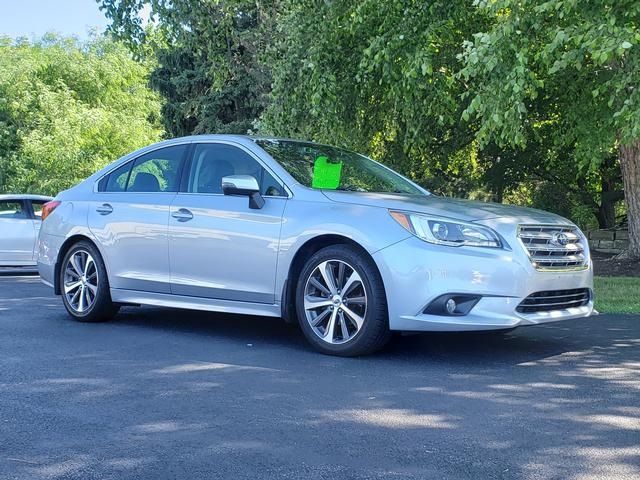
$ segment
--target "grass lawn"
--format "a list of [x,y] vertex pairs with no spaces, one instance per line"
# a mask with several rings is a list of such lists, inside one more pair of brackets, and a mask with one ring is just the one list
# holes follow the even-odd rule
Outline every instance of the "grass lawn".
[[640,313],[640,277],[595,277],[595,309],[602,313]]

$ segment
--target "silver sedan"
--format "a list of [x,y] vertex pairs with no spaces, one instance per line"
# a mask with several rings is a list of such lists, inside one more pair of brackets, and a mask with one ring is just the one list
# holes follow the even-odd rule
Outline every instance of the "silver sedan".
[[172,139],[129,154],[61,194],[48,205],[40,234],[38,267],[43,281],[54,288],[72,317],[82,321],[102,321],[113,317],[122,305],[151,305],[279,317],[299,323],[308,341],[321,352],[339,355],[361,355],[380,349],[394,331],[506,330],[525,325],[589,316],[593,311],[592,267],[586,239],[577,226],[558,215],[522,207],[449,199],[433,195],[409,180],[365,156],[336,147],[286,139],[209,135]]

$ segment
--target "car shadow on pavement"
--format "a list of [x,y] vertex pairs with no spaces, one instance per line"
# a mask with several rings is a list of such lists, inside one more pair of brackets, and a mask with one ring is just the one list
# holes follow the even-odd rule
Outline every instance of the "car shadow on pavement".
[[[507,332],[432,332],[403,334],[397,333],[382,351],[368,357],[360,357],[359,361],[382,361],[386,359],[397,361],[445,361],[449,363],[461,362],[465,364],[473,359],[487,363],[516,364],[562,354],[569,349],[592,347],[594,336],[584,335],[585,345],[575,345],[577,339],[572,334],[573,328],[562,324],[549,324],[543,326],[522,328]],[[125,307],[112,323],[194,335],[214,337],[218,339],[256,345],[284,347],[303,352],[312,352],[312,348],[305,340],[299,327],[276,318],[145,307]],[[574,321],[576,327],[584,330],[585,320]],[[542,329],[543,335],[532,334]]]
[[153,308],[124,308],[112,323],[82,324],[70,321],[57,299],[37,288],[30,299],[0,298],[0,335],[6,339],[1,350],[0,405],[0,478],[203,478],[412,479],[435,478],[472,479],[605,479],[640,478],[640,317],[607,315],[515,330],[505,334],[442,333],[397,337],[379,354],[351,359],[325,356],[312,351],[297,328],[275,319]]

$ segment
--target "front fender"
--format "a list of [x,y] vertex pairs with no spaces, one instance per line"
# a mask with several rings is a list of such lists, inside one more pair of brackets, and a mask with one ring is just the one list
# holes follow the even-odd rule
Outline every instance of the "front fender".
[[327,235],[334,235],[344,237],[358,244],[371,255],[380,250],[412,236],[394,221],[385,208],[333,202],[329,203],[321,201],[288,201],[285,209],[278,258],[278,264],[276,276],[276,298],[281,298],[288,278],[291,265],[302,247],[315,238]]

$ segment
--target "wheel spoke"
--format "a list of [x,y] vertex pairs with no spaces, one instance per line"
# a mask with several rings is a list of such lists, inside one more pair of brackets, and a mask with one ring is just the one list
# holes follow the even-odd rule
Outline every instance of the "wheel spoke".
[[339,315],[339,321],[343,340],[347,340],[349,338],[349,334],[347,326],[346,321],[342,312],[340,312]]
[[354,304],[362,305],[366,304],[366,297],[362,296],[357,296],[359,297],[344,298],[343,301],[344,303],[349,305]]
[[76,289],[82,285],[82,282],[80,281],[75,281],[77,282],[69,283],[65,283],[64,288],[65,294],[67,294],[71,292]]
[[83,274],[87,277],[91,267],[95,267],[95,264],[93,259],[91,256],[87,256],[86,261],[84,268]]
[[317,315],[311,322],[312,327],[316,327],[322,323],[322,322],[331,312],[330,308],[326,308],[323,312]]
[[332,305],[331,299],[326,298],[322,297],[312,296],[305,296],[304,306],[305,310],[311,310]]
[[361,279],[358,273],[354,270],[353,271],[347,280],[342,290],[342,294],[343,296],[347,296],[349,292],[357,283],[361,283]]
[[72,256],[70,260],[70,264],[76,273],[78,277],[81,277],[83,273],[83,269],[79,263],[78,262],[78,258],[79,252]]
[[343,262],[339,262],[338,265],[338,269],[337,280],[336,284],[339,289],[344,290],[344,281],[345,269],[345,265]]
[[328,296],[332,295],[328,288],[323,285],[316,278],[312,277],[311,278],[309,282],[311,284],[323,293]]
[[319,270],[325,283],[329,290],[332,295],[336,295],[337,291],[333,274],[333,270],[329,261],[325,261],[318,266],[318,270]]
[[334,343],[334,334],[335,326],[337,315],[337,309],[331,310],[331,316],[324,333],[324,339],[330,343]]
[[343,304],[342,309],[346,314],[355,324],[358,330],[362,327],[364,321],[363,317],[360,316],[355,313],[348,307],[344,305]]
[[85,288],[85,304],[86,308],[89,308],[91,306],[92,302],[91,293],[90,295],[90,290],[87,285]]
[[89,291],[91,291],[94,296],[96,295],[97,291],[97,286],[89,283],[86,283],[86,286]]
[[82,286],[80,288],[80,293],[78,306],[78,310],[79,312],[83,312],[84,311],[85,299],[85,288],[86,287]]
[[80,275],[72,268],[70,268],[66,267],[68,268],[64,271],[66,275],[74,277],[75,279],[79,279],[80,277]]
[[75,304],[79,297],[81,290],[82,289],[77,289],[69,301],[70,304]]

